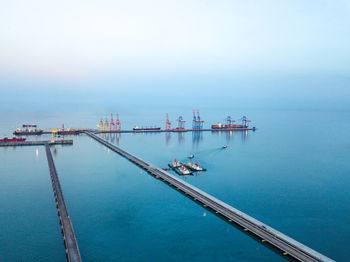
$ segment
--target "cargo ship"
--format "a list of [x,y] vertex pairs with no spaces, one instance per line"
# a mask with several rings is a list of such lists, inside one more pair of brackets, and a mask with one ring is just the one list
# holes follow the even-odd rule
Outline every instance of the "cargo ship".
[[[242,124],[234,124],[232,123],[236,121],[234,119],[233,121],[229,115],[225,120],[228,123],[226,124],[219,123],[211,126],[211,129],[220,130],[237,130],[241,129],[246,130],[244,129],[249,129],[249,124],[251,121],[252,120],[248,120],[246,116],[243,116],[241,119],[237,120],[242,122]],[[250,129],[254,130],[257,128],[253,127]]]
[[135,131],[160,131],[161,129],[161,127],[142,127],[134,126],[133,129]]
[[0,143],[16,142],[23,142],[27,139],[25,138],[18,138],[14,137],[10,139],[5,136],[3,139],[0,139]]
[[40,135],[44,133],[43,129],[39,129],[38,130],[37,125],[33,124],[29,125],[28,124],[24,124],[23,123],[22,128],[16,128],[18,129],[14,132],[12,133],[15,135]]
[[248,127],[248,125],[231,124],[223,124],[219,123],[215,125],[210,126],[212,127],[210,128],[215,129],[221,130],[224,129],[247,129]]

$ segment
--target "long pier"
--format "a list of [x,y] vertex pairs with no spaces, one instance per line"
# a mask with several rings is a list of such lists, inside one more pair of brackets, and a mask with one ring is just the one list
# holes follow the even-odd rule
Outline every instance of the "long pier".
[[45,145],[47,144],[52,145],[71,145],[73,144],[73,140],[51,140],[47,141],[30,141],[16,142],[12,142],[0,143],[0,147],[17,146],[26,146]]
[[191,129],[173,129],[165,130],[167,129],[153,130],[142,129],[138,130],[95,130],[94,133],[164,133],[173,132],[177,133],[186,132],[200,132],[204,131],[219,132],[239,131],[247,131],[249,130],[254,131],[258,129],[254,127],[252,128],[237,128],[217,129]]
[[[86,129],[77,129],[73,132],[75,133],[60,134],[58,135],[66,136],[79,135],[82,133],[90,132],[95,133],[164,133],[175,132],[173,133],[186,132],[200,132],[204,131],[219,132],[241,131],[254,131],[258,129],[254,127],[250,128],[250,127],[247,128],[232,128],[214,129],[210,128],[196,129],[168,129],[170,130],[165,129],[147,130],[148,129],[130,130],[108,130]],[[18,135],[23,136],[40,135],[51,134],[54,132],[52,131],[44,131],[40,133],[29,134],[26,132],[20,132],[20,131],[15,134]]]
[[56,203],[60,220],[62,232],[63,232],[64,240],[66,251],[67,258],[69,262],[81,262],[81,258],[76,238],[74,232],[73,228],[68,212],[64,198],[62,190],[53,159],[49,145],[49,143],[45,143],[45,146],[48,163],[49,168],[52,182],[53,190],[55,195]]
[[286,259],[291,258],[299,261],[316,262],[329,262],[335,261],[291,238],[261,222],[240,211],[218,199],[210,195],[177,177],[163,170],[124,150],[117,146],[112,144],[105,140],[90,132],[84,132],[89,136],[130,161],[139,166],[158,179],[160,179],[182,192],[193,200],[203,205],[203,207],[212,209],[216,214],[220,215],[230,223],[234,223],[240,227],[246,232],[251,234],[260,239],[262,243],[269,244],[281,252],[281,253]]

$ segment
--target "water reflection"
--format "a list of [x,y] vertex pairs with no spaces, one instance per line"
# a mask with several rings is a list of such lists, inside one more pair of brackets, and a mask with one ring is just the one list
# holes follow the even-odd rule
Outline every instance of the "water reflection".
[[115,133],[111,133],[110,139],[111,143],[114,143],[115,139],[115,135],[117,135]]
[[227,142],[229,142],[233,140],[233,131],[224,132],[226,133],[226,138]]
[[166,145],[168,145],[170,141],[171,137],[171,133],[169,132],[165,132],[165,135]]
[[184,132],[178,132],[178,140],[179,144],[183,144],[184,142],[184,136],[185,136]]
[[248,130],[244,130],[246,131],[242,131],[241,138],[242,142],[246,142],[246,141],[248,138]]
[[204,141],[203,140],[203,136],[202,131],[193,131],[192,134],[192,142],[193,146],[198,146],[200,142]]
[[229,142],[233,140],[234,138],[234,133],[240,133],[242,143],[243,142],[244,142],[248,139],[249,135],[249,134],[248,130],[237,130],[223,131],[219,130],[221,131],[212,131],[212,134],[216,134],[218,136],[224,135],[226,139],[227,142]]
[[110,141],[112,143],[116,142],[117,145],[119,145],[121,141],[121,133],[99,133],[99,136],[104,139]]
[[116,144],[119,145],[121,140],[121,133],[111,133],[110,135],[110,139],[111,143],[114,143],[116,140]]

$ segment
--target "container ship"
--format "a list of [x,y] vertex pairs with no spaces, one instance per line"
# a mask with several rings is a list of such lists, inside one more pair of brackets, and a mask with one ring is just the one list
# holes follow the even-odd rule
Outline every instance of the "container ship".
[[[237,120],[242,122],[242,124],[233,124],[235,121],[229,116],[224,120],[228,123],[227,124],[223,124],[219,123],[215,125],[212,125],[211,128],[217,130],[234,130],[241,129],[246,130],[244,129],[249,129],[249,124],[251,121],[252,120],[248,120],[246,116],[243,116],[241,119]],[[250,129],[254,130],[257,128],[253,127]]]
[[158,131],[162,128],[160,127],[142,127],[134,126],[133,129],[135,131]]
[[12,133],[15,135],[39,135],[43,134],[44,130],[43,129],[39,129],[38,130],[37,125],[33,124],[30,125],[24,124],[23,123],[22,128],[18,128],[15,132]]
[[219,123],[215,125],[210,126],[212,127],[210,128],[215,129],[221,130],[224,129],[247,129],[248,127],[248,125],[231,124],[223,124]]
[[16,142],[23,142],[27,139],[25,138],[20,138],[14,137],[10,139],[5,136],[3,139],[0,139],[0,143]]

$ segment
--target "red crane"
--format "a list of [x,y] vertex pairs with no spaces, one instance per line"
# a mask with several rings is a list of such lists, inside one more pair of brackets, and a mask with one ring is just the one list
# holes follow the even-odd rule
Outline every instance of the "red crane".
[[115,124],[113,118],[113,114],[111,114],[110,127],[110,131],[114,131],[115,129]]
[[116,131],[121,131],[121,123],[119,119],[119,114],[117,114],[116,117],[116,121],[115,125]]
[[105,126],[104,130],[107,131],[109,130],[109,125],[107,117],[105,119]]
[[170,123],[168,116],[168,112],[166,115],[166,126],[165,130],[171,130],[171,121]]

